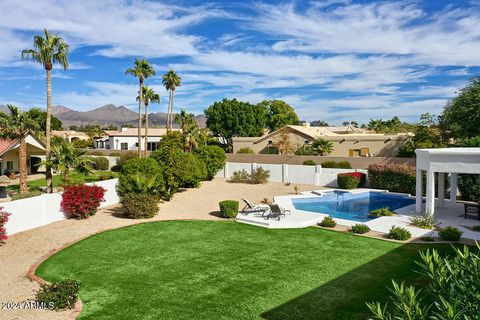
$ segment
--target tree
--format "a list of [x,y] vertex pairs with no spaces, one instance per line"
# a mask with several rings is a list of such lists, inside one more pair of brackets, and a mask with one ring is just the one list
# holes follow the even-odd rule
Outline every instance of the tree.
[[141,151],[141,138],[142,116],[142,111],[143,89],[143,85],[144,79],[155,75],[155,71],[151,64],[145,59],[140,60],[135,57],[134,67],[126,70],[125,73],[127,75],[131,75],[139,79],[139,100],[138,98],[139,103],[138,114],[138,147],[137,154],[140,158],[142,154]]
[[50,160],[46,160],[42,163],[46,165],[50,165],[55,171],[59,171],[63,174],[63,178],[65,182],[70,183],[70,177],[69,175],[71,170],[74,170],[80,173],[87,175],[93,172],[92,161],[84,157],[85,151],[77,148],[72,144],[65,141],[63,142],[52,146],[52,152]]
[[194,150],[194,155],[204,162],[206,166],[208,175],[207,178],[208,180],[212,180],[217,172],[223,168],[225,164],[226,159],[226,155],[224,150],[218,146],[214,146],[203,145]]
[[368,129],[373,131],[378,132],[382,129],[383,125],[383,120],[381,119],[370,119],[369,124],[368,122],[367,127]]
[[175,116],[175,122],[179,123],[182,132],[183,146],[184,151],[190,150],[190,153],[197,144],[198,126],[192,113],[187,113],[185,109],[182,109],[180,113]]
[[290,125],[298,125],[301,123],[298,117],[293,108],[282,100],[264,100],[258,104],[261,108],[266,108],[267,112],[266,126],[272,132],[285,126]]
[[169,91],[169,99],[167,115],[167,131],[171,131],[173,124],[173,112],[174,98],[174,94],[176,87],[181,86],[181,78],[174,70],[170,69],[169,71],[162,76],[162,82],[167,91]]
[[444,124],[451,132],[452,138],[467,138],[480,135],[480,126],[478,125],[480,122],[480,76],[471,79],[467,85],[459,91],[458,95],[448,103],[445,107],[441,117]]
[[331,141],[320,138],[316,138],[318,139],[314,140],[311,146],[312,150],[313,150],[322,156],[326,155],[326,154],[330,153],[334,150],[333,145],[333,143]]
[[280,155],[284,155],[293,154],[295,151],[295,147],[292,142],[290,138],[289,133],[288,131],[284,129],[280,133],[278,137],[273,142],[273,144],[280,154]]
[[258,105],[254,105],[234,99],[230,100],[225,98],[221,101],[215,102],[204,111],[207,118],[207,126],[214,135],[220,136],[228,140],[237,136],[251,137],[262,136],[265,125],[267,116],[267,110],[264,106]]
[[[52,115],[51,116],[51,123],[50,127],[52,131],[62,130],[62,125],[63,127],[62,121],[60,120],[56,117]],[[45,135],[46,133],[46,129],[47,127],[46,122],[47,116],[47,112],[43,111],[41,111],[40,114],[40,129]]]
[[[39,35],[34,36],[33,45],[34,49],[26,49],[22,51],[22,59],[30,59],[39,63],[43,66],[46,71],[47,101],[46,132],[46,159],[50,159],[51,147],[51,120],[52,112],[51,108],[52,102],[51,71],[54,64],[60,65],[64,70],[68,70],[68,60],[69,46],[64,40],[56,34],[52,34],[46,29],[44,29],[45,38]],[[53,191],[51,167],[46,166],[46,174],[47,192],[52,193]]]
[[[147,157],[148,141],[148,107],[150,102],[155,103],[160,103],[160,95],[156,93],[155,93],[154,89],[147,86],[145,86],[142,91],[143,93],[143,97],[145,108],[145,132],[144,157]],[[137,101],[139,101],[141,96],[137,96]]]
[[10,116],[0,112],[0,133],[2,137],[19,140],[19,153],[20,193],[28,192],[27,177],[27,160],[26,139],[28,135],[40,130],[41,110],[36,108],[32,109],[27,112],[24,112],[14,105],[9,104],[7,107],[9,108]]
[[312,121],[310,124],[311,126],[316,127],[328,127],[329,125],[326,121],[320,120],[315,120],[317,121]]

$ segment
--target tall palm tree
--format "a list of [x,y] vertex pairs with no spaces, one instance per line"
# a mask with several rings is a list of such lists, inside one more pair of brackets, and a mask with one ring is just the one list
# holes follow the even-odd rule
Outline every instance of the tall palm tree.
[[[40,35],[34,36],[33,45],[34,49],[26,49],[21,52],[22,59],[30,59],[39,63],[45,68],[46,72],[47,102],[46,133],[46,155],[47,161],[50,157],[51,149],[51,122],[52,112],[51,108],[52,102],[51,71],[54,64],[60,65],[64,70],[68,70],[68,62],[69,46],[64,40],[56,34],[52,34],[46,29],[44,29],[44,37]],[[53,192],[52,177],[52,173],[51,168],[47,165],[46,172],[47,192]]]
[[27,112],[24,112],[14,105],[9,104],[8,107],[10,115],[0,113],[0,133],[2,137],[19,140],[19,161],[20,183],[20,193],[28,192],[27,175],[26,137],[30,134],[41,129],[41,110],[37,108],[33,108]]
[[[150,102],[153,103],[160,103],[160,95],[156,93],[155,93],[154,89],[147,86],[145,86],[142,91],[145,108],[145,132],[144,157],[147,157],[148,135],[148,128],[149,124],[148,113],[148,107]],[[140,94],[137,98],[137,101],[141,100],[140,99]]]
[[141,151],[141,138],[142,116],[142,111],[143,89],[143,85],[144,79],[155,75],[155,71],[152,65],[145,59],[138,60],[140,59],[135,58],[134,67],[126,70],[125,73],[127,75],[131,75],[137,77],[139,80],[139,100],[138,98],[139,103],[138,116],[138,143],[137,154],[140,158],[142,154]]
[[179,123],[182,133],[182,138],[184,147],[184,151],[191,151],[197,144],[198,130],[198,126],[192,113],[187,113],[185,109],[182,109],[180,113],[175,116],[175,122]]
[[[63,175],[63,180],[68,183],[70,182],[70,178],[69,174],[72,169],[80,173],[87,175],[93,172],[92,161],[84,157],[86,152],[81,149],[75,148],[73,144],[66,141],[63,141],[60,143],[52,146],[52,152],[51,157],[48,164],[56,171],[60,171]],[[47,160],[41,163],[47,165]]]
[[167,115],[167,131],[171,131],[173,124],[173,112],[174,96],[174,92],[177,86],[181,86],[181,78],[172,68],[166,73],[161,77],[163,78],[162,82],[164,86],[169,92],[169,99]]

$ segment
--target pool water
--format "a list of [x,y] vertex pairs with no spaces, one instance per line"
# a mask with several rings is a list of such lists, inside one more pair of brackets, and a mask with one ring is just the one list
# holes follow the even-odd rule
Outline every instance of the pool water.
[[293,204],[296,209],[300,210],[326,214],[330,215],[331,217],[361,222],[366,222],[376,218],[368,217],[369,212],[376,209],[387,207],[392,211],[411,205],[415,203],[415,199],[406,196],[377,192],[364,192],[353,194],[348,192],[335,191],[324,193],[320,196],[305,198],[292,199]]

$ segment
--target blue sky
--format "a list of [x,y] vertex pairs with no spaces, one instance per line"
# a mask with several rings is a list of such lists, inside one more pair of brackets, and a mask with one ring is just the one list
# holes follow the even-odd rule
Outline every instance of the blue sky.
[[372,118],[390,118],[397,114],[402,120],[415,121],[421,113],[439,114],[445,104],[468,79],[480,72],[480,0],[462,1],[362,1],[336,0],[314,1],[203,1],[41,0],[2,0],[0,12],[0,104],[14,103],[22,107],[46,106],[44,72],[36,63],[20,61],[20,50],[32,47],[32,37],[46,27],[64,37],[71,46],[69,71],[54,70],[53,89],[53,103],[84,111],[110,103],[135,109],[138,86],[135,78],[124,75],[124,71],[132,65],[134,57],[146,57],[155,65],[157,76],[146,81],[162,95],[162,104],[150,106],[153,112],[166,111],[168,96],[161,84],[161,75],[172,67],[182,76],[183,84],[176,92],[175,109],[185,108],[192,113],[200,113],[214,101],[227,97],[256,103],[264,99],[282,99],[294,106],[301,119],[310,121],[320,119],[336,124],[346,120],[365,122]]

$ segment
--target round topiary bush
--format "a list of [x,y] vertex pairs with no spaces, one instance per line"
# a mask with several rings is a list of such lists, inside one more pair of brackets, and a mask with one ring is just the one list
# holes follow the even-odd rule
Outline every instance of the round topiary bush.
[[339,168],[339,166],[337,162],[333,161],[326,161],[321,163],[322,168]]
[[327,228],[334,228],[336,225],[337,224],[335,220],[332,217],[328,216],[327,216],[323,218],[323,219],[319,224],[319,226]]
[[225,218],[234,218],[237,216],[239,209],[239,202],[235,200],[226,200],[219,202],[219,207],[222,214]]
[[316,165],[315,161],[314,161],[310,159],[303,161],[303,165],[315,166]]
[[350,162],[346,161],[342,161],[338,162],[338,168],[347,169],[352,169],[352,166]]
[[438,232],[439,235],[442,240],[451,241],[459,241],[462,235],[464,233],[457,228],[452,226],[447,226],[447,227],[440,229]]
[[157,214],[159,210],[158,205],[159,201],[158,196],[153,195],[146,193],[140,193],[130,192],[122,195],[120,201],[125,217],[134,219],[151,218]]
[[390,239],[405,241],[411,238],[411,232],[404,228],[400,227],[392,226],[391,229],[390,229],[387,237]]
[[370,229],[367,225],[363,224],[354,224],[349,231],[352,233],[360,234],[364,234],[370,231]]

